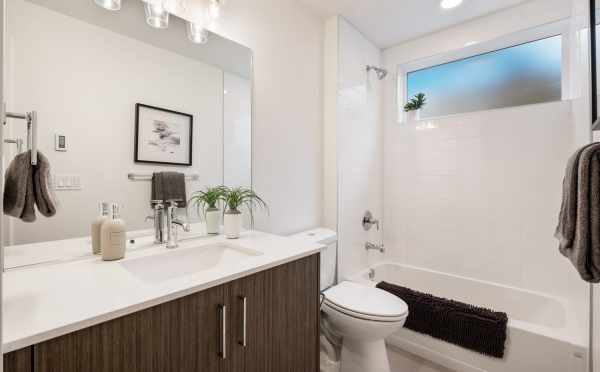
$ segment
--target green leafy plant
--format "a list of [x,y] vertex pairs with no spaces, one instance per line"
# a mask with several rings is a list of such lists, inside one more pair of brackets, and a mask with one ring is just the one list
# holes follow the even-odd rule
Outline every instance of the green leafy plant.
[[250,215],[252,224],[254,221],[253,209],[256,207],[266,209],[268,213],[268,207],[265,201],[260,197],[251,189],[243,187],[237,187],[235,188],[226,188],[223,200],[224,200],[227,209],[224,213],[231,214],[241,214],[241,209],[247,209]]
[[210,210],[218,210],[217,204],[224,199],[227,189],[225,186],[218,186],[214,187],[208,187],[204,190],[197,191],[193,193],[190,200],[190,204],[194,204],[198,211],[198,215],[202,214],[202,215],[206,216],[206,212]]
[[421,109],[424,105],[426,105],[427,101],[424,93],[419,93],[414,96],[414,97],[410,99],[406,105],[404,106],[404,110],[405,112],[414,111]]

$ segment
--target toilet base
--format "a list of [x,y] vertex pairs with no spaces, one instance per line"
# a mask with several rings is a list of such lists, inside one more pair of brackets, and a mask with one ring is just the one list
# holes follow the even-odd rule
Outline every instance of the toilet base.
[[341,359],[341,372],[390,372],[390,365],[384,340],[370,341],[360,341],[348,339],[344,339],[342,348]]

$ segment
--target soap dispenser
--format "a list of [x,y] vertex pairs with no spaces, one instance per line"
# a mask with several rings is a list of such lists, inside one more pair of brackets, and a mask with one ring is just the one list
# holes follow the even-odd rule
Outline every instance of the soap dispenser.
[[112,216],[102,224],[101,233],[101,238],[102,260],[109,261],[118,260],[124,258],[126,247],[126,231],[125,222],[120,217],[120,208],[119,204],[112,204]]
[[92,250],[93,254],[98,255],[101,253],[101,229],[104,222],[109,218],[108,216],[110,212],[109,209],[109,203],[105,202],[101,202],[99,205],[99,214],[97,218],[92,222],[91,227],[91,234]]

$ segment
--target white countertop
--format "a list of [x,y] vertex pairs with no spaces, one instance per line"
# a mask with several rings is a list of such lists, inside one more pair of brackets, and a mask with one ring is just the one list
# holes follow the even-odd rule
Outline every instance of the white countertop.
[[3,278],[3,353],[16,350],[163,303],[319,252],[324,246],[308,242],[254,231],[243,233],[240,239],[228,241],[237,246],[260,252],[260,255],[250,256],[227,265],[202,270],[186,275],[160,280],[134,275],[124,264],[146,256],[166,255],[183,250],[199,250],[204,246],[227,241],[223,236],[198,238],[181,241],[179,248],[168,250],[163,246],[155,246],[127,252],[127,257],[121,261],[105,262],[95,256],[73,261],[5,271]]

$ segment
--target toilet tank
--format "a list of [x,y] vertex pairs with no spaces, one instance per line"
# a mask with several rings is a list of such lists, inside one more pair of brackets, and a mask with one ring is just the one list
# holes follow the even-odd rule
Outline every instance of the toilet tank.
[[337,264],[336,266],[337,255],[336,251],[337,245],[337,234],[335,231],[325,228],[317,228],[314,229],[291,235],[290,238],[299,239],[305,241],[324,245],[326,248],[321,251],[320,269],[321,287],[322,291],[334,285],[335,284]]

